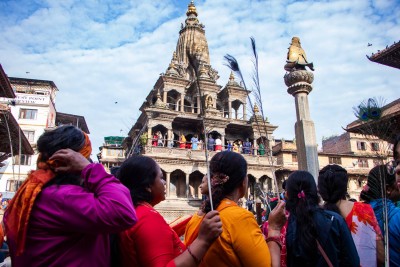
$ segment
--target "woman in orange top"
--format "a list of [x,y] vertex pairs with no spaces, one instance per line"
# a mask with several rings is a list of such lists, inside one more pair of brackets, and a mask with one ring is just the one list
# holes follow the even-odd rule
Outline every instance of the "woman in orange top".
[[[243,197],[247,189],[248,182],[247,173],[247,162],[240,154],[229,151],[224,151],[216,154],[212,159],[210,163],[211,181],[211,186],[214,210],[219,211],[223,231],[219,238],[215,240],[201,261],[200,266],[216,266],[220,267],[245,266],[273,266],[279,266],[280,262],[280,249],[281,245],[279,237],[280,233],[280,229],[286,221],[284,210],[284,202],[280,202],[270,215],[270,227],[268,233],[267,243],[258,225],[253,214],[237,205],[238,200]],[[186,245],[196,237],[201,220],[197,220],[187,227],[185,239]],[[202,210],[205,214],[210,211],[211,207],[209,199],[206,199]]]

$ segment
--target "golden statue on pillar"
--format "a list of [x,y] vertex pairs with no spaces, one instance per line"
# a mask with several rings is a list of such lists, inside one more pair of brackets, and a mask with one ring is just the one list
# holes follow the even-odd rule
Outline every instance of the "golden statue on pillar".
[[309,67],[312,71],[314,71],[313,64],[312,62],[308,62],[307,59],[305,51],[302,49],[299,37],[293,37],[289,48],[287,49],[289,50],[287,54],[287,63],[284,67],[286,71],[301,70],[305,70],[305,67]]

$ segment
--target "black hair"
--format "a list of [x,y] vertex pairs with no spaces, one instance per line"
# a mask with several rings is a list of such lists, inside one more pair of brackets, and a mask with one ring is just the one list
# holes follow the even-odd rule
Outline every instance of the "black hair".
[[[218,153],[214,155],[210,162],[210,172],[212,180],[218,179],[218,177],[229,177],[226,182],[214,184],[213,181],[211,188],[213,203],[213,208],[216,209],[224,198],[235,190],[239,186],[242,184],[247,174],[247,163],[243,156],[238,153],[229,151],[218,152]],[[210,200],[207,198],[204,202],[202,209],[205,213],[211,210]]]
[[341,214],[336,204],[340,200],[346,199],[347,192],[348,178],[347,171],[339,165],[332,164],[326,166],[320,170],[318,178],[318,190],[320,195],[325,202],[324,204],[324,208],[335,212]]
[[[56,152],[59,150],[68,148],[78,152],[85,144],[85,137],[82,131],[78,128],[74,126],[68,125],[56,127],[54,130],[46,131],[40,136],[37,142],[37,148],[40,153],[40,157],[38,160],[45,162]],[[47,183],[46,183],[45,187],[47,187],[55,184],[57,185],[68,184],[77,185],[81,185],[81,179],[80,175],[75,174],[71,173],[57,173],[55,177]]]
[[47,161],[53,154],[59,150],[68,148],[78,152],[84,145],[85,141],[85,137],[82,131],[78,128],[74,126],[68,125],[60,126],[54,129],[55,130],[46,131],[40,136],[37,142],[38,151],[41,153],[41,161]]
[[368,175],[366,188],[362,192],[362,199],[368,202],[384,197],[386,197],[386,190],[382,187],[390,186],[394,184],[395,180],[395,176],[388,173],[386,165],[378,165],[371,169]]
[[297,227],[295,235],[298,242],[297,247],[301,248],[309,258],[310,262],[315,262],[317,255],[314,251],[317,251],[317,246],[316,242],[318,235],[313,218],[314,213],[319,209],[318,202],[319,204],[319,197],[317,191],[317,187],[313,176],[308,171],[295,171],[287,178],[286,189],[288,198],[285,206],[290,213],[290,219],[295,219]]
[[121,182],[124,185],[130,190],[132,200],[134,205],[137,206],[139,202],[151,202],[152,198],[151,193],[147,190],[154,182],[157,176],[158,164],[151,158],[144,156],[134,156],[125,160],[122,164],[117,173],[117,177]]

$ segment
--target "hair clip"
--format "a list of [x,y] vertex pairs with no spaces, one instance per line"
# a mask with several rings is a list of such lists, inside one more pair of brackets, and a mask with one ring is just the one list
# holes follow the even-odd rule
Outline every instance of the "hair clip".
[[303,190],[301,190],[297,195],[298,198],[300,199],[304,199],[305,198],[305,194]]
[[211,186],[221,185],[225,183],[229,180],[229,176],[226,175],[222,173],[216,173],[218,174],[214,174],[211,178]]

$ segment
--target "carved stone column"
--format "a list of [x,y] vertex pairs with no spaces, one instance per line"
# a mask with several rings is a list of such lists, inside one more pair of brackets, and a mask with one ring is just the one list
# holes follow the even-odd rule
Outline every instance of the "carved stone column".
[[165,91],[163,91],[163,102],[166,103],[167,103],[167,92]]
[[305,70],[293,70],[285,74],[284,79],[285,83],[288,87],[288,93],[294,96],[295,100],[295,104],[297,121],[295,124],[295,131],[298,160],[298,166],[299,170],[304,170],[308,171],[313,175],[317,184],[319,170],[317,146],[316,140],[315,127],[312,119],[311,121],[308,100],[308,95],[312,90],[312,84],[314,77],[312,72]]
[[147,131],[147,145],[150,146],[151,146],[152,142],[152,130],[149,124]]
[[173,144],[173,130],[171,129],[167,129],[167,147],[170,147],[169,143],[170,145],[170,143]]
[[201,112],[200,108],[201,106],[201,99],[200,95],[197,95],[197,108],[198,106],[197,110],[197,114],[200,114]]
[[182,92],[180,100],[181,101],[180,105],[181,103],[180,107],[180,111],[183,112],[184,112],[184,95]]
[[190,174],[186,173],[186,198],[189,198],[189,178]]
[[233,117],[231,115],[232,104],[231,106],[231,102],[229,99],[228,106],[228,118],[229,118]]
[[246,110],[247,106],[246,108],[246,103],[244,103],[243,106],[243,120],[246,120],[247,118],[247,114]]

